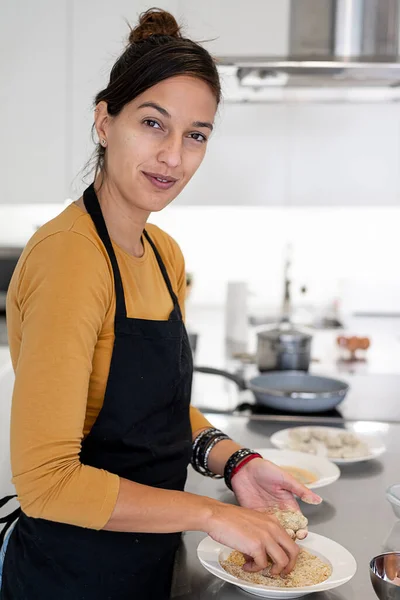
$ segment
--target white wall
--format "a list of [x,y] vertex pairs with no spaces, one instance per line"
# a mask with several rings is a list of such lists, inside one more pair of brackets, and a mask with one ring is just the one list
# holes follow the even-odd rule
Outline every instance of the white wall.
[[217,121],[217,129],[210,142],[207,156],[198,173],[178,200],[179,204],[213,205],[298,206],[400,206],[400,111],[397,103],[378,104],[277,104],[223,105]]
[[[152,215],[151,220],[166,230],[179,242],[185,255],[187,268],[194,273],[195,279],[192,302],[203,305],[216,305],[224,303],[226,282],[230,280],[246,280],[254,295],[250,299],[253,305],[276,308],[281,301],[284,248],[288,242],[293,244],[293,296],[299,302],[299,290],[302,285],[308,286],[308,301],[320,305],[328,302],[339,293],[345,300],[350,310],[367,311],[400,312],[400,280],[398,273],[400,207],[344,208],[340,207],[322,208],[289,208],[206,206],[180,206],[174,204],[160,213]],[[38,204],[34,205],[0,205],[0,245],[24,245],[37,227],[63,210],[63,205]]]
[[[283,244],[287,241],[294,242],[296,286],[308,284],[311,297],[319,301],[335,294],[340,282],[351,279],[362,292],[348,292],[354,305],[369,302],[387,310],[400,306],[396,288],[396,262],[400,252],[397,230],[400,206],[400,112],[397,104],[318,105],[223,105],[204,165],[174,206],[154,218],[179,240],[187,257],[188,269],[195,273],[194,302],[215,304],[223,301],[225,281],[232,279],[247,279],[255,293],[254,301],[276,304],[280,300]],[[146,0],[128,1],[54,0],[2,0],[0,21],[2,137],[0,147],[0,244],[23,245],[39,225],[61,210],[66,197],[78,198],[83,186],[79,173],[90,153],[91,100],[107,79],[109,67],[122,49],[127,33],[124,17],[134,23],[138,13],[152,5]],[[263,45],[262,32],[283,53],[288,34],[284,27],[288,1],[252,0],[232,6],[228,0],[197,2],[193,0],[159,0],[158,5],[172,10],[187,23],[189,34],[202,39],[220,36],[208,46],[215,52],[245,51],[235,43],[244,4],[248,15],[257,15],[256,30],[246,26],[248,49],[272,52],[272,48]],[[224,18],[229,4],[231,20]],[[273,37],[273,28],[282,35]]]
[[307,301],[321,306],[338,296],[342,297],[344,310],[368,312],[400,312],[400,281],[397,264],[400,253],[400,239],[398,232],[400,217],[400,208],[293,208],[289,209],[257,207],[171,207],[160,213],[152,215],[151,220],[170,232],[179,242],[185,255],[187,270],[194,272],[195,282],[192,299],[195,304],[223,304],[225,297],[226,282],[230,280],[247,281],[253,294],[249,302],[256,307],[275,308],[281,303],[283,290],[283,270],[285,245],[291,242],[293,249],[293,296],[296,302],[300,301],[300,286],[307,285]]
[[47,202],[62,201],[67,192],[66,165],[68,159],[66,143],[66,121],[69,109],[68,104],[67,75],[69,69],[67,50],[67,14],[68,0],[36,0],[32,2],[25,0],[2,0],[0,4],[0,101],[1,123],[0,160],[0,203],[15,202]]
[[[110,67],[122,50],[128,33],[125,18],[134,24],[138,14],[153,4],[147,0],[116,0],[112,3],[102,0],[36,0],[2,0],[0,19],[1,58],[0,63],[2,130],[0,149],[0,204],[63,202],[66,198],[79,196],[83,186],[80,173],[93,148],[90,138],[93,97],[107,82]],[[399,205],[400,169],[400,113],[397,104],[325,105],[222,105],[217,129],[204,166],[178,201],[182,204],[279,206],[286,205],[379,205]],[[159,0],[158,5],[171,10],[186,24],[188,34],[197,39],[210,39],[206,47],[217,54],[250,53],[284,54],[287,44],[288,0],[249,0],[245,3],[226,0]]]

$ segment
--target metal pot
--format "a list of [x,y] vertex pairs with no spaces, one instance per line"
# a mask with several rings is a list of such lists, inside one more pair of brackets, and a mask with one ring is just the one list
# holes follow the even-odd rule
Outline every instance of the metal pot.
[[279,326],[258,332],[257,337],[258,338],[256,360],[259,372],[288,370],[293,371],[308,371],[311,358],[311,344],[312,336],[308,333],[295,328],[289,323],[282,322]]

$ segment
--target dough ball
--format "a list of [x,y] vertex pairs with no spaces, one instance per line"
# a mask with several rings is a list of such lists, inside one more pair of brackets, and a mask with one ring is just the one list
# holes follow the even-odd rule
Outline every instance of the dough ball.
[[309,429],[293,429],[289,431],[289,436],[292,441],[300,443],[306,443],[310,442],[312,438],[311,433]]
[[285,530],[291,530],[295,535],[298,530],[302,529],[306,529],[308,525],[308,521],[306,517],[300,513],[296,512],[288,511],[277,510],[273,513],[280,523]]

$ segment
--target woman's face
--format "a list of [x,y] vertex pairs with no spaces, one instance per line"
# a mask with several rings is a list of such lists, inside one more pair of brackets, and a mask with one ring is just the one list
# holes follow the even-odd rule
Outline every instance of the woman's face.
[[108,116],[106,102],[99,103],[95,115],[96,128],[100,139],[106,139],[106,160],[107,182],[130,204],[146,211],[159,211],[175,199],[192,177],[200,165],[206,152],[207,142],[212,130],[217,107],[215,98],[209,86],[202,80],[187,76],[177,76],[163,81],[150,88],[125,106],[117,117]]

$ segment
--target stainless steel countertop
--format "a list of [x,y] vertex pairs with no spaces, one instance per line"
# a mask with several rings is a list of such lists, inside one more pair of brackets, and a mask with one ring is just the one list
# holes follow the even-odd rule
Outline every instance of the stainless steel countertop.
[[[313,348],[313,356],[320,358],[320,362],[310,364],[310,373],[317,375],[323,375],[344,380],[350,385],[350,391],[339,409],[346,420],[382,420],[400,423],[400,319],[372,319],[352,318],[346,333],[365,335],[370,336],[372,341],[365,363],[344,364],[337,361],[338,352],[335,341],[339,331],[314,331]],[[192,307],[189,302],[188,311],[188,324],[190,329],[197,332],[199,336],[195,359],[197,366],[209,366],[234,372],[241,365],[230,357],[230,349],[224,339],[224,311],[220,309]],[[195,373],[191,403],[203,411],[230,413],[242,402],[255,402],[251,391],[239,392],[236,384],[220,376]],[[249,351],[254,352],[256,347],[255,329],[249,327]],[[244,368],[244,374],[248,379],[257,374],[256,366],[251,365]]]
[[[400,480],[399,464],[400,446],[400,424],[370,423],[364,425],[371,432],[375,430],[385,437],[387,452],[376,460],[341,467],[341,477],[337,482],[318,491],[324,499],[323,504],[317,507],[302,504],[302,509],[309,520],[309,530],[331,538],[346,547],[354,556],[358,564],[358,570],[352,581],[332,591],[312,595],[313,600],[348,600],[352,599],[371,600],[375,597],[369,578],[369,560],[383,550],[400,549],[400,522],[396,519],[389,504],[385,499],[385,491],[388,486]],[[196,554],[197,545],[205,534],[190,532],[184,534],[182,548],[177,560],[173,596],[186,600],[244,600],[250,596],[236,588],[219,580],[207,572],[198,561]],[[276,431],[289,425],[272,421],[262,421],[233,416],[207,415],[211,422],[242,444],[252,447],[270,447],[269,436]],[[234,502],[234,498],[221,481],[204,478],[190,469],[186,491],[216,498],[226,502]],[[295,426],[301,424],[293,421],[289,424]],[[332,421],[326,421],[325,425],[330,425]],[[364,424],[358,423],[361,430]]]
[[[337,407],[344,420],[366,420],[371,421],[380,420],[400,423],[400,374],[343,375],[329,374],[327,375],[345,381],[349,384],[350,388],[345,400]],[[245,403],[255,404],[254,395],[249,391],[239,391],[236,384],[220,376],[199,373],[195,373],[194,378],[192,398],[192,404],[204,412],[211,412],[232,414],[238,405]],[[249,374],[247,379],[251,378],[254,374]],[[321,419],[327,418],[321,413]],[[290,421],[294,418],[291,414]]]

